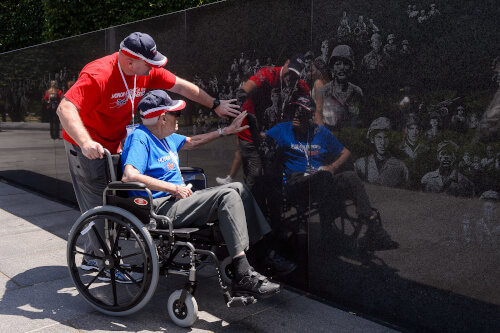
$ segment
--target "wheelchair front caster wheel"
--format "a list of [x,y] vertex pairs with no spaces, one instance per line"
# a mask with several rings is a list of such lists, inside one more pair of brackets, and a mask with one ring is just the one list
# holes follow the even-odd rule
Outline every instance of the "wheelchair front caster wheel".
[[229,256],[224,259],[221,263],[221,272],[222,278],[225,283],[227,286],[231,286],[232,282],[232,278],[234,277],[234,267],[232,262],[232,258]]
[[177,325],[181,327],[188,327],[192,325],[197,320],[198,316],[198,306],[196,301],[194,297],[189,293],[186,294],[186,298],[184,304],[180,307],[178,306],[182,290],[177,290],[171,294],[168,300],[168,312],[169,316],[173,322]]

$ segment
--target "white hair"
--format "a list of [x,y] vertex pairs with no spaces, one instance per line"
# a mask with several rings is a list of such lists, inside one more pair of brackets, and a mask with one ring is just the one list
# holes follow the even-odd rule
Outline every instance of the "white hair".
[[160,117],[161,116],[155,116],[157,117],[147,118],[149,119],[143,118],[142,121],[143,125],[147,126],[151,126],[156,124]]

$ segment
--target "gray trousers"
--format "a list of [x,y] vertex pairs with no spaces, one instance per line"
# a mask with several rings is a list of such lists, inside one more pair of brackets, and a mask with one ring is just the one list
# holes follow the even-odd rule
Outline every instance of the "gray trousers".
[[166,198],[155,199],[153,204],[157,207],[157,214],[164,215],[172,219],[176,228],[199,226],[218,220],[218,224],[229,252],[232,257],[248,249],[249,245],[255,243],[272,230],[247,186],[241,183],[231,183],[229,184],[194,192],[192,196],[175,201],[170,201]]
[[[82,154],[80,147],[65,141],[64,142],[72,183],[80,210],[83,213],[90,209],[103,204],[103,192],[106,185],[106,164],[104,159],[89,159]],[[93,231],[86,234],[89,235],[84,245],[84,253],[93,254],[99,256],[103,256],[103,252]],[[101,236],[104,240],[104,223],[96,223],[96,226]]]

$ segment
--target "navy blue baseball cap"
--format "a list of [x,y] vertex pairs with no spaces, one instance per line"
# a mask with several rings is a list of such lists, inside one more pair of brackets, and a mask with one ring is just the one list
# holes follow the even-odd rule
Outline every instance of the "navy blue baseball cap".
[[316,109],[316,105],[314,101],[311,97],[307,96],[301,96],[296,100],[290,103],[290,105],[298,105],[304,109],[312,113],[314,113]]
[[148,119],[159,116],[166,112],[178,111],[184,109],[187,103],[183,100],[172,100],[166,92],[162,90],[151,90],[146,93],[141,100],[138,105],[138,109],[140,110],[140,114],[141,118]]
[[157,51],[156,45],[152,37],[147,34],[139,32],[134,32],[127,37],[121,42],[120,47],[120,52],[129,57],[135,59],[140,59],[144,61],[152,67],[159,68],[164,67],[168,60],[164,55]]

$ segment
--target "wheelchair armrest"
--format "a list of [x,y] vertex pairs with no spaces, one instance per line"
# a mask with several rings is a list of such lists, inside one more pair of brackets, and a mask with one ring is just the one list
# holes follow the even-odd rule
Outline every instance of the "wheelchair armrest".
[[132,182],[124,183],[120,181],[113,181],[108,184],[109,191],[110,190],[142,190],[146,189],[146,185],[144,183],[138,182]]
[[194,167],[180,167],[180,170],[182,174],[193,173],[200,174],[204,173],[204,170],[202,168]]

